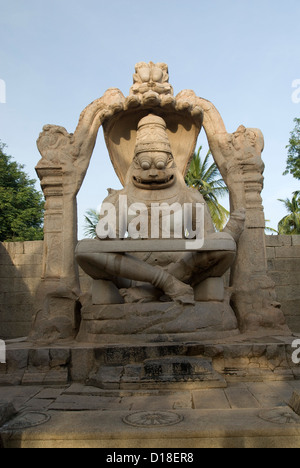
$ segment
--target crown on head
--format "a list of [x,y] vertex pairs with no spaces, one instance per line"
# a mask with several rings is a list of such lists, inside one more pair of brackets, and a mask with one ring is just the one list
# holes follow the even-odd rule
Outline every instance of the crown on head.
[[135,151],[135,156],[143,152],[161,152],[172,153],[170,143],[166,131],[167,127],[165,121],[161,117],[151,114],[141,119],[138,124]]

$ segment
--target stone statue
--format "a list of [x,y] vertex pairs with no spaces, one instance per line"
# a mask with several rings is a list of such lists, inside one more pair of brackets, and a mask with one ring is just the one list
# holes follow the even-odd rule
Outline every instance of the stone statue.
[[[193,288],[208,278],[221,278],[235,260],[235,250],[228,250],[184,252],[167,252],[168,241],[162,239],[162,227],[160,222],[160,235],[156,242],[165,243],[166,252],[154,252],[126,254],[112,253],[102,253],[101,248],[101,240],[89,241],[83,241],[77,246],[76,257],[79,264],[88,275],[97,280],[112,280],[117,287],[124,285],[120,279],[131,280],[130,287],[119,289],[126,302],[145,302],[158,301],[161,297],[166,301],[166,296],[173,301],[183,304],[194,304],[194,292]],[[142,202],[147,208],[147,216],[151,219],[151,204],[158,203],[166,203],[171,206],[182,207],[186,204],[205,204],[203,197],[198,191],[187,187],[182,174],[177,167],[166,131],[166,122],[160,117],[153,114],[149,114],[138,122],[136,143],[131,164],[127,173],[124,189],[110,194],[104,202],[113,204],[116,208],[116,219],[120,220],[120,196],[126,196],[129,205]],[[224,233],[216,233],[206,204],[204,210],[204,238],[212,237],[216,242],[216,247],[222,247],[222,241],[231,239],[233,244],[238,240],[243,230],[245,216],[243,210],[233,214]],[[174,236],[174,225],[170,232],[170,237]],[[117,237],[120,238],[120,225],[117,231]],[[153,286],[152,290],[144,283],[148,283]]]
[[[247,332],[262,333],[288,332],[280,305],[276,300],[275,287],[267,272],[264,213],[261,196],[264,166],[261,155],[264,147],[264,139],[260,130],[241,126],[233,133],[228,133],[221,116],[213,104],[187,89],[174,96],[166,63],[141,62],[136,65],[131,90],[126,98],[119,89],[111,88],[83,110],[74,134],[61,127],[46,125],[38,140],[38,147],[42,157],[36,168],[46,200],[43,274],[37,296],[31,336],[32,340],[49,342],[76,338],[82,341],[106,343],[139,342],[176,341],[187,342]],[[83,241],[77,245],[77,214],[76,197],[84,179],[101,124],[110,157],[116,173],[124,187],[121,191],[110,190],[104,204],[112,206],[116,221],[108,222],[107,236],[103,235],[100,219],[98,232],[100,239]],[[202,127],[205,131],[210,149],[230,193],[230,219],[223,233],[215,233],[208,211],[200,194],[185,185],[184,178]],[[147,229],[151,223],[149,215],[153,203],[175,208],[168,213],[169,239],[165,236],[159,220],[158,233],[153,240]],[[202,244],[196,248],[186,247],[185,237],[199,228],[195,215],[199,206],[203,207]],[[86,298],[81,294],[77,261],[93,280],[93,295]],[[126,198],[130,208],[124,217],[123,202]],[[191,207],[188,217],[182,208],[186,204]],[[230,276],[223,277],[230,267]],[[180,215],[184,221],[180,226]]]

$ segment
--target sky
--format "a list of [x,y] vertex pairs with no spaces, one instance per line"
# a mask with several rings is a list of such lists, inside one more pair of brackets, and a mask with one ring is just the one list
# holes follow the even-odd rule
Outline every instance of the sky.
[[[89,103],[102,96],[109,87],[118,87],[126,97],[131,87],[135,64],[141,61],[166,62],[169,67],[170,82],[174,89],[175,95],[184,89],[193,89],[197,95],[213,102],[221,114],[228,132],[233,132],[242,124],[247,127],[261,129],[265,138],[263,157],[266,166],[263,202],[269,225],[276,228],[278,222],[287,212],[278,199],[292,198],[292,192],[299,189],[299,182],[291,176],[283,176],[286,164],[289,136],[294,127],[293,119],[300,116],[300,4],[298,0],[158,0],[0,0],[0,140],[8,145],[7,152],[18,162],[25,165],[26,172],[33,178],[38,178],[34,169],[40,158],[36,141],[45,124],[63,125],[70,133],[74,132],[81,112]],[[87,210],[98,207],[107,195],[107,188],[120,189],[121,185],[111,165],[101,129],[87,175],[78,197],[79,238],[84,237],[84,215]],[[201,132],[198,143],[207,148],[205,133]]]

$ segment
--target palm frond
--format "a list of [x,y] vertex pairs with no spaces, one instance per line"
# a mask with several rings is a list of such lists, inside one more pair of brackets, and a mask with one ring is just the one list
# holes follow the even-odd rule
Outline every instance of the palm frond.
[[96,238],[96,228],[98,224],[99,220],[99,213],[95,210],[91,209],[86,212],[85,219],[84,233],[86,237],[91,238]]
[[201,193],[209,208],[212,219],[216,229],[219,231],[223,229],[229,217],[229,212],[219,203],[218,198],[228,195],[228,189],[223,179],[215,162],[211,163],[210,159],[212,154],[209,150],[203,161],[201,158],[201,151],[202,147],[200,147],[197,152],[195,152],[186,176],[186,183],[187,185],[196,189]]
[[279,234],[292,235],[300,235],[300,202],[298,198],[300,192],[294,192],[292,200],[286,199],[285,200],[279,199],[285,206],[288,213],[285,217],[280,220],[278,224],[278,230]]

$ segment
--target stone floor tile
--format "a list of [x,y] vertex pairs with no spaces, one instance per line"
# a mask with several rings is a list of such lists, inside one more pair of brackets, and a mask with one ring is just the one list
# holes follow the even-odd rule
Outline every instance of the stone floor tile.
[[266,382],[266,384],[274,393],[278,395],[282,398],[284,402],[288,404],[292,396],[294,389],[290,383],[285,381],[270,381]]
[[12,403],[15,407],[17,411],[21,409],[27,401],[32,398],[42,390],[42,387],[33,386],[29,386],[1,387],[0,385],[0,402],[8,403]]
[[114,410],[114,408],[117,410],[119,406],[120,398],[104,398],[96,396],[69,395],[62,395],[55,400],[48,409],[53,410],[77,411],[90,410]]
[[253,383],[249,383],[247,386],[248,389],[254,397],[259,403],[263,407],[270,407],[283,406],[286,404],[284,399],[277,393],[272,390],[272,388],[265,383],[261,382],[257,383],[255,382]]
[[230,409],[230,405],[223,389],[208,389],[210,390],[205,390],[193,391],[193,400],[195,409]]
[[55,400],[57,398],[65,391],[65,387],[61,388],[45,388],[35,396],[35,398],[40,399],[51,399]]
[[45,410],[56,400],[46,399],[33,398],[26,403],[25,404],[22,409],[32,411]]
[[252,394],[247,388],[236,388],[232,387],[224,390],[229,402],[232,409],[258,408],[261,406]]

